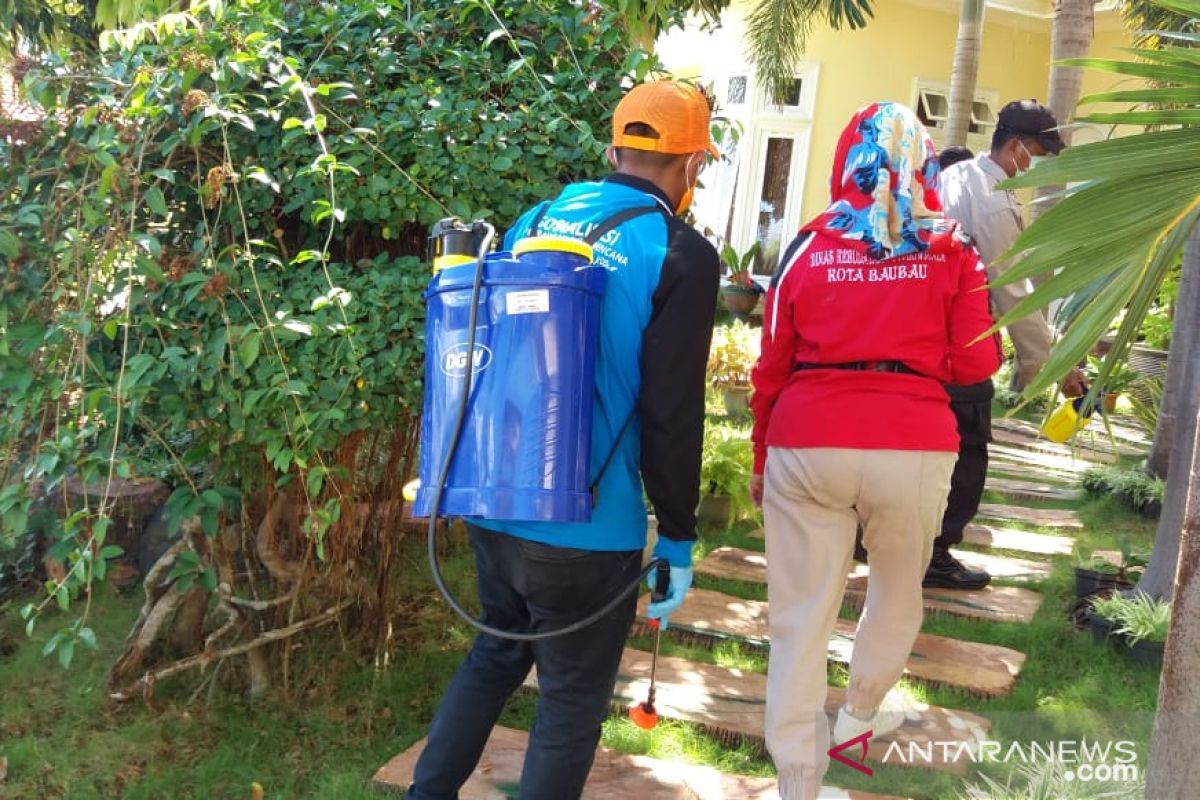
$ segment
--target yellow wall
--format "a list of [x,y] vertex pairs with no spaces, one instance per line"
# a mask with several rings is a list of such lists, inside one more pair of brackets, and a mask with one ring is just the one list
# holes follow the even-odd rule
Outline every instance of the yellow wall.
[[[949,83],[957,30],[956,2],[948,11],[894,0],[875,3],[875,16],[864,30],[835,32],[818,26],[811,35],[804,59],[819,64],[812,137],[803,195],[802,218],[807,219],[823,209],[828,199],[828,172],[840,130],[858,108],[875,100],[892,100],[913,104],[916,78]],[[1034,97],[1045,101],[1049,70],[1049,21],[1015,17],[989,11],[986,20],[978,83],[979,90],[996,90],[1001,105],[1007,100]],[[742,61],[744,52],[742,19],[749,2],[740,0],[727,12],[722,28],[712,35],[693,30],[670,38],[659,50],[671,69],[685,75],[720,71],[720,60],[697,64],[696,57]],[[1128,39],[1110,20],[1102,21],[1091,54],[1099,56],[1116,56],[1116,47],[1127,46]],[[1085,78],[1084,93],[1108,89],[1115,83],[1115,77],[1091,72]]]

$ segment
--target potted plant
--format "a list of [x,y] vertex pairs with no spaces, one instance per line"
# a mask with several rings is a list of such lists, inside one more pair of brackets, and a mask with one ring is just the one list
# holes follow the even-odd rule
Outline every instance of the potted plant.
[[739,319],[728,325],[719,326],[714,329],[707,366],[707,376],[712,386],[723,393],[726,413],[731,416],[745,413],[748,409],[748,400],[750,392],[750,373],[759,355],[760,331]]
[[1162,480],[1148,474],[1141,468],[1124,468],[1112,466],[1092,468],[1085,472],[1081,480],[1081,486],[1091,494],[1099,494],[1111,493],[1126,507],[1150,518],[1156,518],[1161,512],[1161,507],[1165,486]]
[[[1110,413],[1115,410],[1117,401],[1121,395],[1129,390],[1140,378],[1139,373],[1125,362],[1115,362],[1100,387],[1102,406],[1105,412]],[[1088,365],[1085,372],[1090,382],[1097,383],[1103,364],[1104,359],[1096,356],[1088,356]]]
[[719,250],[722,263],[729,271],[722,286],[722,295],[726,308],[734,315],[735,319],[744,320],[756,306],[760,296],[765,290],[753,279],[751,268],[760,249],[760,244],[756,242],[740,255],[726,241]]
[[1077,559],[1074,568],[1076,598],[1086,598],[1121,587],[1118,577],[1120,570],[1119,566],[1103,558],[1094,556],[1086,558]]
[[753,469],[753,455],[752,446],[745,433],[729,426],[707,425],[704,434],[701,471],[701,496],[697,514],[698,521],[713,526],[726,527],[753,508],[749,495],[749,483]]
[[1119,542],[1121,561],[1117,563],[1095,555],[1085,558],[1080,557],[1076,559],[1074,567],[1076,594],[1077,598],[1084,598],[1117,590],[1132,588],[1134,578],[1138,577],[1149,560],[1147,554],[1133,551],[1128,535],[1121,535]]
[[1129,596],[1119,594],[1094,600],[1092,604],[1093,639],[1103,642],[1111,636],[1124,644],[1126,657],[1135,663],[1161,667],[1163,650],[1169,628],[1171,609],[1168,603],[1152,598],[1140,591]]
[[1128,644],[1127,656],[1132,662],[1161,668],[1165,643],[1169,629],[1171,613],[1170,605],[1163,601],[1152,598],[1140,591],[1130,598],[1122,598],[1126,603],[1117,633],[1124,635]]
[[1106,596],[1094,596],[1089,601],[1088,626],[1091,631],[1093,643],[1097,645],[1105,645],[1120,625],[1123,612],[1123,604],[1124,598],[1118,594]]

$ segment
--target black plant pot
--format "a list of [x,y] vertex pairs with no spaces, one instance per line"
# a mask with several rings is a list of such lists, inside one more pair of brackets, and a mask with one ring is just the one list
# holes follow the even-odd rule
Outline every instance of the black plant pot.
[[1130,662],[1161,669],[1162,665],[1165,643],[1145,640],[1139,640],[1128,645],[1126,656]]
[[1162,510],[1162,502],[1158,500],[1153,500],[1138,508],[1140,515],[1150,519],[1156,519],[1160,517]]
[[1093,643],[1099,646],[1103,646],[1107,644],[1115,629],[1116,625],[1113,621],[1097,615],[1091,614],[1088,621],[1088,625],[1091,631]]
[[1129,584],[1119,579],[1117,575],[1099,572],[1075,566],[1075,589],[1077,598],[1089,597],[1097,594],[1110,592],[1116,589],[1128,588]]

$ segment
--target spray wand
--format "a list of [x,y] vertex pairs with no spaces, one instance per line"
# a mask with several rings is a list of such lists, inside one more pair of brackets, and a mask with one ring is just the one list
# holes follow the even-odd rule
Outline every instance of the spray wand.
[[[658,721],[658,714],[654,704],[656,691],[655,685],[657,660],[660,646],[662,629],[660,620],[656,618],[647,618],[647,625],[655,629],[655,638],[652,657],[650,683],[646,700],[631,707],[628,713],[632,722],[639,727],[648,730],[655,728]],[[657,563],[655,575],[655,583],[651,595],[651,602],[660,602],[666,598],[669,586],[670,570],[669,566],[664,560]]]

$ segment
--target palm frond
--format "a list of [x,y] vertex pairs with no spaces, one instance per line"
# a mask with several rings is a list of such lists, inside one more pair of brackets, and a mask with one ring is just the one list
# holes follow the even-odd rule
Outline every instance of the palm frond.
[[872,0],[757,0],[747,18],[747,35],[750,60],[773,101],[782,102],[793,78],[796,66],[805,51],[809,35],[814,25],[822,18],[831,28],[838,30],[844,26],[853,29],[864,27],[873,15]]
[[[1048,279],[997,323],[998,328],[1058,299],[1070,298],[1058,321],[1066,327],[1040,374],[1026,387],[1025,397],[1036,396],[1070,370],[1113,325],[1115,319],[1124,312],[1099,375],[1098,385],[1127,353],[1169,267],[1200,220],[1200,49],[1175,46],[1131,50],[1139,60],[1075,59],[1065,63],[1148,80],[1152,86],[1091,94],[1082,103],[1117,102],[1136,104],[1130,111],[1096,112],[1079,117],[1082,121],[1139,126],[1178,126],[1073,147],[1024,175],[1001,184],[1006,188],[1074,184],[1064,199],[1021,234],[1006,258],[1020,258],[996,283],[1008,283],[1047,273]],[[1154,0],[1140,5],[1187,16],[1179,27],[1191,27],[1200,13],[1200,0]],[[1200,42],[1200,35],[1185,30],[1146,38],[1146,42]]]

